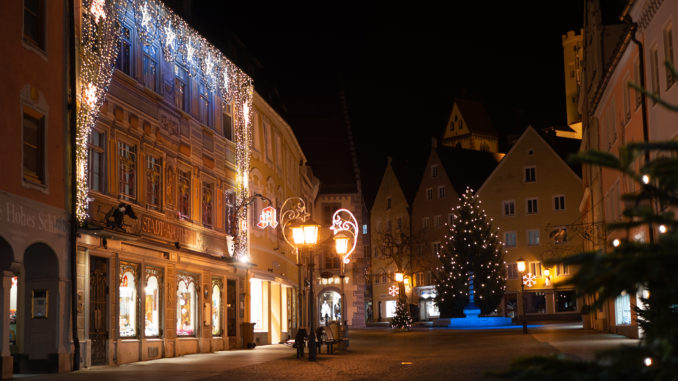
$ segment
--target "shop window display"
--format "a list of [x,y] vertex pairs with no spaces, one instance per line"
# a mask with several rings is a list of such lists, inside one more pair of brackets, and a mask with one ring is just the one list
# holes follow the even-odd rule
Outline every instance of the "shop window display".
[[566,291],[555,291],[556,301],[556,312],[568,312],[577,310],[576,291],[574,290],[570,290]]
[[17,323],[17,296],[18,278],[15,276],[11,278],[10,296],[9,319],[10,328],[9,331],[9,338],[10,346],[16,345],[17,335],[16,325]]
[[221,335],[222,331],[221,326],[222,326],[221,321],[222,320],[221,313],[221,302],[222,298],[221,294],[220,281],[218,280],[213,280],[212,293],[212,335],[217,336]]
[[196,327],[196,318],[197,298],[195,286],[195,279],[193,276],[185,274],[180,274],[178,277],[177,304],[177,336],[194,336]]
[[544,292],[526,292],[525,298],[526,306],[526,313],[546,313],[546,300]]
[[162,284],[161,277],[161,270],[153,267],[146,267],[146,286],[144,292],[144,306],[145,328],[145,336],[150,337],[156,337],[160,335],[160,285]]
[[137,265],[126,263],[121,263],[120,268],[119,301],[119,333],[120,337],[135,337],[137,332],[136,306],[137,292],[136,286],[137,284]]
[[333,321],[341,321],[341,297],[339,293],[335,291],[326,291],[321,294],[320,309],[320,317],[321,325],[326,325]]
[[386,303],[386,316],[387,318],[391,318],[395,316],[396,307],[397,301],[395,300],[387,300]]

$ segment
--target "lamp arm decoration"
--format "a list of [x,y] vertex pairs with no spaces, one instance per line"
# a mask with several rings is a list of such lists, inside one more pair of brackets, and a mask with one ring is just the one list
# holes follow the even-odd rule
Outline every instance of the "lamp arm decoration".
[[288,226],[295,221],[305,222],[310,216],[306,209],[305,201],[301,197],[295,196],[286,199],[280,209],[280,224],[282,228],[283,237],[287,244],[296,249],[297,247],[290,239],[288,236]]
[[231,253],[232,257],[235,253],[236,256],[241,257],[246,254],[242,253],[247,248],[240,248],[242,241],[241,243],[240,225],[238,220],[242,218],[246,220],[247,216],[247,207],[251,204],[258,198],[262,199],[262,200],[267,202],[267,206],[272,205],[272,201],[268,198],[258,193],[255,193],[250,197],[244,200],[236,206],[234,213],[231,216],[231,226],[233,226],[233,230],[234,252]]
[[332,218],[332,225],[330,228],[335,236],[340,233],[346,233],[352,237],[352,245],[351,247],[342,258],[344,264],[348,264],[350,261],[349,257],[354,251],[357,244],[357,238],[359,233],[357,220],[349,210],[341,208],[335,211]]

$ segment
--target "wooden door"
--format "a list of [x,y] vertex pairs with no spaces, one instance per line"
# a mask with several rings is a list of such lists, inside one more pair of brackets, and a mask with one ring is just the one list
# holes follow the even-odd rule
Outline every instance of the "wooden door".
[[108,273],[108,263],[107,259],[92,256],[90,263],[90,314],[89,337],[91,341],[91,357],[92,365],[103,365],[107,364],[107,348],[108,334],[107,323],[108,287],[107,283]]

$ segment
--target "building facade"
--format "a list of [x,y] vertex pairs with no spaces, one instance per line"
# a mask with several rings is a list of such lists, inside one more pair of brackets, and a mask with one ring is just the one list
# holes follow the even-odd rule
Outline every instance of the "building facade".
[[[262,218],[262,214],[275,218],[280,215],[280,208],[288,197],[300,197],[305,200],[308,210],[311,211],[313,203],[317,196],[319,182],[307,166],[305,157],[290,126],[279,115],[259,94],[255,92],[254,106],[253,140],[251,152],[250,195],[260,194],[265,198],[253,197],[250,209],[250,260],[255,266],[248,271],[249,285],[249,305],[250,322],[254,323],[254,339],[257,344],[274,344],[294,337],[294,329],[298,328],[297,320],[299,285],[297,263],[303,263],[303,258],[298,259],[295,250],[286,243],[282,236],[282,227],[276,222],[270,223]],[[269,206],[276,210],[272,216],[264,210]]]
[[[250,263],[236,260],[237,251],[244,243],[237,217],[243,206],[237,193],[242,187],[241,153],[237,126],[247,123],[249,105],[221,95],[218,87],[209,84],[214,80],[209,60],[219,54],[205,42],[200,48],[209,50],[204,67],[195,63],[191,44],[184,53],[171,50],[174,40],[154,33],[145,16],[149,6],[157,11],[156,18],[169,13],[161,3],[152,2],[140,8],[134,2],[119,13],[120,31],[113,75],[87,143],[87,164],[88,216],[79,230],[77,258],[77,326],[83,366],[125,363],[240,347],[240,323],[247,322],[248,274]],[[180,30],[181,20],[169,17],[168,24],[177,28],[164,33],[186,33],[188,42],[197,35],[189,27]],[[227,66],[230,80],[239,85],[238,78],[247,78],[233,66]],[[82,10],[83,24],[99,12],[93,7]]]
[[70,214],[69,209],[69,155],[67,150],[69,138],[67,103],[67,7],[65,3],[41,1],[30,2],[14,1],[0,4],[3,22],[0,28],[6,37],[0,45],[0,53],[5,58],[1,65],[5,82],[0,100],[0,110],[3,116],[0,144],[2,160],[0,190],[0,379],[10,379],[13,374],[41,371],[68,371],[72,369],[72,354],[70,340],[71,265],[69,251]]
[[474,101],[462,99],[457,99],[454,103],[441,141],[442,145],[452,147],[474,150],[494,152],[499,152],[498,135],[484,107],[481,103]]
[[[431,320],[439,317],[439,312],[435,302],[436,291],[431,271],[438,265],[437,253],[453,217],[452,209],[459,204],[459,198],[466,188],[477,189],[496,166],[499,155],[494,153],[443,146],[438,146],[436,139],[433,139],[431,150],[412,205],[412,223],[416,238],[413,242],[412,269],[414,291],[412,295],[413,303],[418,305],[419,320]],[[459,163],[468,163],[460,166]]]
[[[493,227],[500,229],[500,237],[506,251],[505,258],[507,269],[507,288],[501,309],[504,316],[518,317],[522,310],[524,301],[526,315],[542,318],[546,315],[578,315],[580,308],[575,289],[557,285],[557,281],[570,277],[574,270],[563,264],[550,269],[542,265],[546,259],[560,257],[580,252],[582,243],[580,236],[574,226],[579,219],[578,205],[583,193],[581,179],[544,138],[533,127],[528,127],[480,188],[477,193],[487,214],[493,221]],[[526,278],[522,279],[517,270],[516,261],[522,257],[527,263]],[[520,296],[521,283],[526,280],[524,300]],[[574,140],[570,151],[576,151],[578,140]]]

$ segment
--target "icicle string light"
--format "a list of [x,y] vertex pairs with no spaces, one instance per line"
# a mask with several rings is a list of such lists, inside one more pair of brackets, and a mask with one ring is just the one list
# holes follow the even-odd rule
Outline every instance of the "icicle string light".
[[[96,122],[99,110],[103,104],[113,73],[119,47],[122,22],[128,14],[132,14],[137,33],[144,45],[157,44],[162,47],[163,57],[168,62],[176,62],[186,67],[189,75],[204,83],[221,98],[223,106],[233,103],[236,114],[235,123],[236,163],[238,179],[237,196],[239,204],[249,196],[248,184],[249,154],[251,143],[251,133],[253,88],[252,79],[241,70],[183,20],[158,0],[82,0],[82,16],[78,72],[76,157],[77,175],[76,213],[79,224],[87,219],[87,145],[90,133]],[[247,229],[239,229],[237,255],[247,255]],[[246,221],[247,211],[243,210],[239,218]]]

